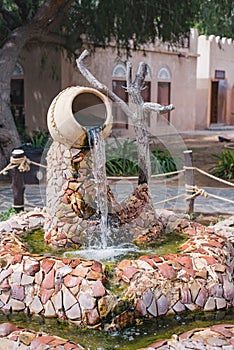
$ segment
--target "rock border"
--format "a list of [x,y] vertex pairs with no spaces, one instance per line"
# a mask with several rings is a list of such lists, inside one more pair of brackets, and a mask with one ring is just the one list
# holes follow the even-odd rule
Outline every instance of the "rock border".
[[8,311],[20,311],[44,315],[46,317],[57,317],[69,320],[79,325],[85,324],[91,327],[115,330],[120,328],[138,317],[157,317],[168,314],[201,309],[207,311],[229,308],[234,306],[234,284],[232,280],[234,267],[234,250],[233,246],[234,238],[234,216],[212,227],[206,227],[188,220],[171,212],[164,210],[159,212],[160,219],[166,228],[184,232],[190,237],[180,248],[181,254],[167,254],[163,256],[143,256],[135,260],[123,260],[115,266],[116,282],[123,284],[126,288],[125,292],[119,298],[111,292],[104,286],[107,279],[105,267],[102,263],[92,260],[48,257],[40,255],[28,254],[27,246],[22,243],[21,237],[28,230],[32,230],[42,226],[46,217],[46,211],[35,208],[33,211],[12,216],[9,220],[0,223],[0,234],[1,238],[0,249],[0,309]]

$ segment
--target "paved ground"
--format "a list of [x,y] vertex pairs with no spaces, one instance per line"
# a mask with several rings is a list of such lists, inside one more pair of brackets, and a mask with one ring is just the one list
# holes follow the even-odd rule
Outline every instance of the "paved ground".
[[[234,130],[228,130],[226,131],[205,131],[181,134],[182,137],[187,147],[193,150],[194,165],[207,171],[214,161],[211,155],[213,153],[221,152],[225,143],[218,142],[218,136],[222,135],[234,140]],[[176,196],[181,196],[173,201],[165,203],[155,204],[156,208],[171,208],[169,209],[184,211],[186,208],[185,196],[184,179],[183,174],[173,181],[163,181],[161,182],[153,180],[151,184],[151,193],[155,203],[161,202],[169,198]],[[218,200],[211,197],[206,198],[199,196],[195,201],[195,211],[207,213],[223,213],[234,214],[234,209],[233,203]],[[234,200],[234,187],[229,187],[211,180],[203,176],[196,176],[196,184],[200,187],[204,189],[209,193],[218,196],[224,197],[230,200]],[[26,185],[25,194],[25,209],[29,209],[35,206],[41,207],[45,206],[45,183],[38,185]],[[10,182],[10,178],[3,179],[1,176],[0,181],[0,211],[7,210],[12,204],[12,194]],[[119,201],[128,196],[135,187],[130,181],[116,181],[111,186],[116,196]]]

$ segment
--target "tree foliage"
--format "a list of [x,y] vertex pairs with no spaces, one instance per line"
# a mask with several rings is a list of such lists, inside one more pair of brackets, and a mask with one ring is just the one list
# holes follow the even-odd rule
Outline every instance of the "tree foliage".
[[[64,0],[57,4],[57,11],[51,11],[51,16],[48,20],[45,27],[40,29],[41,38],[37,37],[37,40],[42,40],[42,35],[55,34],[66,37],[64,44],[67,48],[72,49],[81,44],[83,35],[94,43],[104,45],[114,38],[119,46],[129,47],[129,41],[133,40],[135,49],[140,44],[147,42],[153,42],[156,36],[165,41],[175,41],[177,38],[187,34],[193,22],[194,17],[197,10],[197,3],[190,0],[177,2],[173,0],[164,1],[144,0],[77,0],[69,1]],[[33,0],[0,0],[0,41],[2,45],[16,28],[29,24],[41,8],[47,6],[49,12],[52,6],[51,1]],[[54,1],[55,4],[60,1]]]
[[200,2],[198,11],[196,15],[195,22],[200,34],[211,35],[211,34],[222,37],[234,38],[234,0],[204,0]]

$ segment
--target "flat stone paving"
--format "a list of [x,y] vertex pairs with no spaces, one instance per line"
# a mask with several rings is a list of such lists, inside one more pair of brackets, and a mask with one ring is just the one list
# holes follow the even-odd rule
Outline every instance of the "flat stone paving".
[[[168,185],[162,182],[157,183],[153,181],[150,186],[152,195],[156,209],[162,208],[174,210],[186,211],[186,205],[185,196],[182,196],[185,192],[184,186],[178,186]],[[214,213],[233,214],[233,203],[210,197],[206,198],[200,196],[195,199],[195,212]],[[45,184],[39,185],[25,185],[25,209],[29,210],[36,206],[42,208],[46,205],[46,193]],[[128,197],[134,189],[136,185],[129,181],[117,181],[110,185],[118,201],[120,201]],[[12,206],[13,200],[13,196],[10,183],[0,183],[0,212],[8,209]],[[221,188],[207,187],[204,188],[206,192],[211,194],[229,199],[234,201],[234,188]],[[180,196],[180,197],[165,203],[163,201],[176,196]]]

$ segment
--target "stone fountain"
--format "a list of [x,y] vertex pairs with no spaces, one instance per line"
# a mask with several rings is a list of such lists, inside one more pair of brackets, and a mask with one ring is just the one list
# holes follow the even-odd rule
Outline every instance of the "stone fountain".
[[[1,241],[0,246],[0,309],[9,314],[15,311],[39,315],[48,318],[57,318],[69,321],[76,325],[112,331],[118,330],[137,319],[153,319],[167,315],[178,316],[184,312],[205,311],[221,311],[234,307],[234,295],[233,272],[234,266],[233,229],[234,217],[212,227],[205,227],[190,220],[188,216],[164,210],[156,216],[152,203],[148,184],[147,159],[147,148],[144,142],[140,142],[139,162],[141,163],[138,185],[129,198],[122,203],[117,202],[107,183],[106,190],[107,220],[105,220],[107,230],[112,228],[108,221],[130,233],[128,239],[139,245],[155,242],[167,228],[174,232],[182,232],[187,238],[177,254],[143,254],[137,259],[124,259],[115,264],[112,272],[114,276],[112,283],[107,271],[105,264],[90,257],[86,259],[79,257],[74,258],[49,256],[29,253],[27,245],[22,241],[22,236],[39,227],[45,227],[45,242],[54,248],[75,248],[88,246],[87,236],[98,237],[97,241],[101,241],[101,211],[96,202],[96,181],[92,171],[94,160],[90,150],[95,144],[94,136],[89,138],[90,130],[94,129],[105,138],[110,134],[112,121],[110,102],[102,91],[106,91],[101,84],[96,84],[100,89],[76,87],[67,88],[55,97],[48,112],[48,121],[49,129],[54,140],[48,152],[47,189],[47,203],[46,210],[35,209],[31,212],[19,214],[0,224]],[[178,337],[152,344],[151,349],[187,348],[192,342],[195,349],[197,342],[206,339],[196,348],[215,349],[218,343],[230,350],[234,339],[234,325],[222,325],[194,331]],[[82,347],[51,336],[17,328],[8,324],[2,324],[0,328],[0,343],[14,350],[19,344],[24,349],[44,348],[55,349],[84,349]],[[133,112],[122,106],[131,118],[134,113],[137,139],[144,140],[148,138],[140,124],[144,122],[144,115],[150,108],[157,111],[169,109],[155,104],[146,104],[143,116],[138,107]],[[129,81],[128,87],[137,105],[140,100],[139,93],[144,77],[142,65],[134,82]],[[120,294],[114,292],[110,284],[121,286],[122,290]],[[78,65],[85,75],[86,70],[82,64],[84,55],[79,60]],[[209,340],[215,336],[215,341]]]

